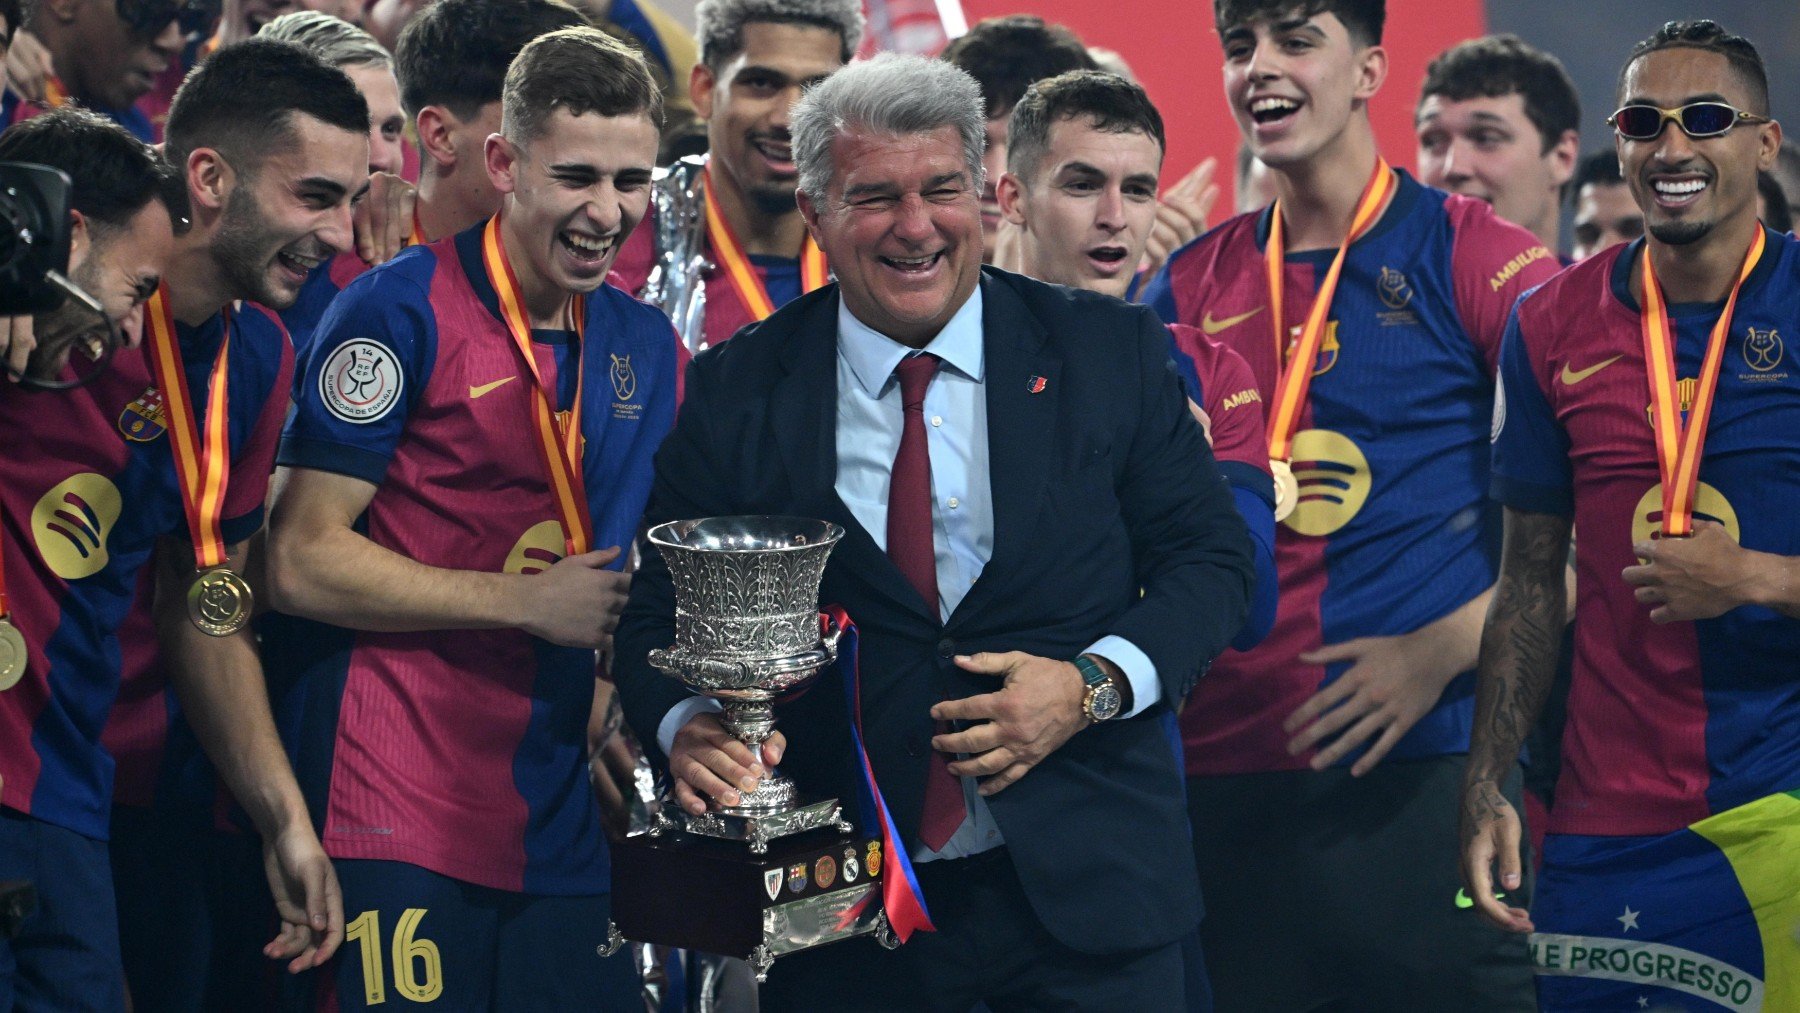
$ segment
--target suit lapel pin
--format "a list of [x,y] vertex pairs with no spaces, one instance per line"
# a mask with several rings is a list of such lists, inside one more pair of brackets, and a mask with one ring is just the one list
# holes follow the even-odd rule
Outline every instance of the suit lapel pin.
[[1033,394],[1043,393],[1047,386],[1047,380],[1044,376],[1033,375],[1028,380],[1027,387],[1028,393]]

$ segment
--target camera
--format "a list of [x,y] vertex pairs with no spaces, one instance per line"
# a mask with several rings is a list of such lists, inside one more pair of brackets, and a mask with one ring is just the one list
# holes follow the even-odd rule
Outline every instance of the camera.
[[28,163],[0,162],[0,316],[36,315],[59,308],[67,297],[67,289],[50,279],[52,274],[60,275],[67,267],[70,250],[69,205],[70,179],[59,170]]

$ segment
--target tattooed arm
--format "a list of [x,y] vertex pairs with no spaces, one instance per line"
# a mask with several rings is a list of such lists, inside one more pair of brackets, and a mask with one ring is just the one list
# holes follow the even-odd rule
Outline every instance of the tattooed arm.
[[1517,759],[1521,745],[1543,705],[1553,675],[1565,616],[1565,569],[1572,523],[1568,517],[1520,511],[1505,509],[1504,547],[1500,573],[1481,642],[1474,723],[1460,818],[1463,877],[1468,895],[1485,917],[1503,928],[1524,933],[1533,929],[1526,911],[1497,901],[1492,867],[1498,865],[1500,889],[1516,892],[1521,880],[1519,849],[1522,826],[1516,810],[1502,795],[1501,782]]

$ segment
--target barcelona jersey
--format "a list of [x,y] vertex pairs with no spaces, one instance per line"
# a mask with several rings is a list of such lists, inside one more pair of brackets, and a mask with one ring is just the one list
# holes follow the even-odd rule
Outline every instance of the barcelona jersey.
[[[479,886],[538,894],[595,895],[609,889],[604,843],[585,765],[585,732],[596,680],[595,651],[557,646],[514,628],[385,633],[351,630],[282,615],[265,627],[265,657],[278,697],[278,718],[327,851],[336,858],[402,861]],[[533,575],[564,555],[564,536],[534,429],[534,381],[506,327],[482,259],[482,228],[427,245],[412,248],[352,281],[326,313],[301,364],[296,409],[282,442],[279,463],[358,477],[378,487],[356,528],[376,544],[428,566]],[[676,394],[676,344],[666,317],[605,285],[587,297],[584,339],[567,332],[535,331],[533,354],[557,401],[566,409],[581,377],[583,466],[596,547],[631,545],[651,486],[651,457],[672,423]]]
[[[107,372],[90,385],[63,392],[36,392],[0,385],[0,428],[11,435],[0,492],[0,518],[9,604],[30,649],[22,681],[0,694],[0,804],[91,837],[105,838],[113,790],[114,764],[101,745],[102,729],[119,690],[122,670],[148,649],[151,631],[146,610],[127,623],[157,539],[174,534],[191,557],[186,520],[167,430],[170,422],[143,348],[120,349]],[[228,436],[232,468],[221,518],[225,543],[240,543],[258,529],[282,420],[287,410],[293,358],[288,338],[272,313],[242,304],[192,328],[177,322],[176,331],[196,413],[204,413],[208,378],[228,321],[232,338],[228,363]]]
[[[1326,644],[1415,631],[1464,605],[1492,586],[1497,566],[1497,513],[1486,500],[1495,363],[1508,309],[1518,294],[1556,271],[1556,260],[1530,233],[1497,219],[1485,204],[1426,188],[1401,172],[1391,204],[1373,227],[1350,246],[1313,372],[1309,402],[1297,425],[1292,463],[1299,486],[1298,506],[1278,527],[1275,552],[1281,595],[1273,628],[1258,647],[1219,658],[1190,699],[1185,746],[1191,776],[1304,768],[1312,757],[1288,755],[1282,721],[1349,664],[1307,665],[1298,656]],[[1264,266],[1269,210],[1234,218],[1175,253],[1144,294],[1165,320],[1197,327],[1247,360],[1265,405],[1274,397],[1280,358],[1298,331],[1335,249],[1288,254],[1281,324],[1289,324],[1277,345]],[[1389,754],[1401,758],[1466,752],[1473,711],[1473,671],[1455,677],[1436,704]]]

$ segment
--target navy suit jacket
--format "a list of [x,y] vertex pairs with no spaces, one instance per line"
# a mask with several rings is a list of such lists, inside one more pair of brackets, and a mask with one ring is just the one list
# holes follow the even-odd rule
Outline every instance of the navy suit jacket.
[[[992,558],[946,624],[933,613],[836,495],[836,285],[808,294],[693,360],[678,420],[658,455],[647,523],[728,514],[785,514],[827,519],[847,529],[826,566],[821,601],[843,605],[860,628],[864,735],[879,783],[909,850],[916,848],[935,702],[998,690],[997,678],[961,672],[951,661],[955,654],[1013,651],[1069,660],[1106,633],[1126,637],[1156,666],[1163,698],[1142,715],[1082,729],[1015,784],[988,799],[1033,909],[1054,937],[1081,952],[1110,953],[1168,944],[1197,923],[1200,905],[1180,768],[1161,720],[1244,622],[1252,574],[1248,535],[1170,364],[1167,331],[1149,309],[984,268],[985,389],[995,532]],[[615,673],[628,718],[645,744],[686,690],[647,664],[646,652],[673,641],[673,593],[659,553],[647,549],[617,635]],[[777,710],[788,744],[781,768],[810,796],[838,796],[854,815],[858,788],[840,671]]]

